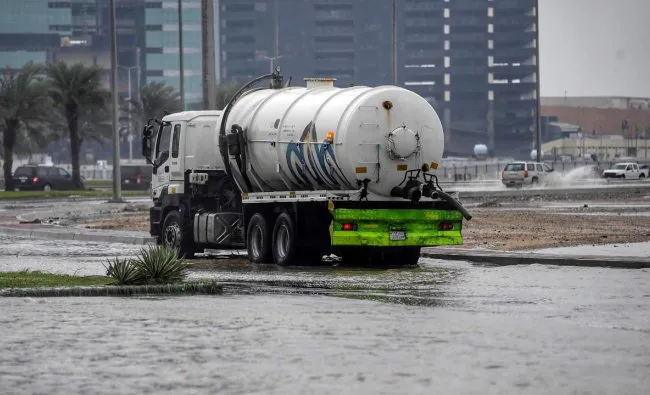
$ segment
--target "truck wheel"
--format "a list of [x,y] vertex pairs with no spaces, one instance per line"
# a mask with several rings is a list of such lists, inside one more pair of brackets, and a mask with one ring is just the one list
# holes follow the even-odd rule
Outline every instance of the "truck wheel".
[[179,257],[192,258],[194,257],[195,251],[194,244],[185,228],[184,228],[180,213],[174,210],[168,213],[164,221],[161,234],[161,241],[163,246],[177,250]]
[[272,240],[272,249],[273,259],[276,264],[280,266],[290,266],[298,264],[298,258],[295,228],[291,216],[286,213],[282,213],[277,218],[274,226]]
[[271,252],[270,245],[271,239],[268,227],[267,222],[263,215],[256,213],[251,218],[248,224],[246,241],[249,260],[253,263],[269,263],[271,260]]
[[639,178],[642,179],[646,178],[645,177],[645,174],[641,173],[643,174],[640,174]]

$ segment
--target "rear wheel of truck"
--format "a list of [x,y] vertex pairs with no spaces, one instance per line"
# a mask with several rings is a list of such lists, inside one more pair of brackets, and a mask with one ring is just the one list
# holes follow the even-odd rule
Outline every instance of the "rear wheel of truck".
[[165,218],[162,229],[161,238],[161,245],[178,251],[178,257],[193,258],[196,251],[191,235],[187,230],[183,223],[181,215],[178,211],[174,210],[169,212]]
[[299,256],[297,243],[294,223],[290,215],[286,213],[282,213],[277,217],[273,231],[271,248],[274,262],[280,266],[292,266],[299,263]]
[[259,213],[255,213],[248,222],[246,241],[249,260],[253,263],[268,263],[272,261],[271,254],[271,237],[267,222],[263,215]]

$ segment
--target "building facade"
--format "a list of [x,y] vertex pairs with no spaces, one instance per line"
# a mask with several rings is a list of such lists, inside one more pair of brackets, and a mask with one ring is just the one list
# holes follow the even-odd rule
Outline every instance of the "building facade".
[[[145,5],[146,35],[145,39],[146,47],[146,82],[163,82],[180,91],[180,71],[179,18],[178,0],[147,0]],[[201,0],[182,0],[182,7],[184,94],[186,109],[199,109],[202,98],[202,45],[201,22]]]
[[[397,83],[424,96],[438,111],[446,131],[446,153],[454,155],[470,154],[476,143],[486,143],[493,153],[512,153],[512,149],[530,152],[536,115],[536,17],[535,0],[400,0],[396,2],[397,50]],[[293,76],[294,84],[301,84],[304,77],[335,77],[339,86],[392,84],[392,59],[393,21],[392,0],[219,0],[220,72],[222,80],[244,81],[269,71],[272,64],[281,64],[284,76]]]
[[[69,63],[82,63],[88,66],[95,65],[104,69],[104,85],[108,89],[110,78],[110,25],[108,0],[82,0],[60,1],[36,0],[0,0],[2,11],[0,15],[0,68],[16,70],[31,61],[39,63],[61,61]],[[117,26],[119,91],[122,97],[133,96],[137,91],[145,63],[140,51],[144,46],[144,0],[116,0],[116,21]]]

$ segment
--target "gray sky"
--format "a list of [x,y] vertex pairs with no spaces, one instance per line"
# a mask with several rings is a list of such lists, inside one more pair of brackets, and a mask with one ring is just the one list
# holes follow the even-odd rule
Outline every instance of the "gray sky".
[[569,96],[627,96],[650,97],[650,0],[539,0],[540,12],[541,94],[545,96],[564,96],[565,92]]

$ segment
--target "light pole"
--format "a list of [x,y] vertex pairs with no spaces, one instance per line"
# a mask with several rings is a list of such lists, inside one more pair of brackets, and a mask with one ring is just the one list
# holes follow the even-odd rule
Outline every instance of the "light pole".
[[393,85],[397,86],[397,34],[396,11],[396,0],[392,0],[392,73]]
[[183,19],[182,4],[182,0],[178,0],[178,29],[179,51],[179,80],[180,102],[182,111],[185,111],[185,92],[184,69],[184,55],[183,32]]
[[212,110],[216,109],[216,76],[215,53],[214,26],[214,0],[201,0],[201,20],[202,42],[202,66],[203,88],[203,110]]
[[269,74],[273,74],[274,72],[274,61],[275,61],[283,57],[283,55],[277,55],[279,56],[272,57],[264,56],[263,59],[265,60],[269,60],[270,65]]
[[117,77],[117,38],[115,0],[110,0],[109,6],[110,10],[111,51],[111,84],[112,106],[113,146],[113,202],[122,202],[120,162],[120,153],[118,119],[118,100]]
[[541,103],[540,80],[540,53],[539,16],[539,0],[536,0],[535,7],[535,17],[536,39],[535,51],[536,53],[536,131],[536,161],[541,162],[542,155],[541,150]]
[[[136,69],[139,74],[140,67],[139,65],[133,66],[119,66],[117,67],[127,70],[128,74],[128,88],[129,96],[124,100],[127,100],[128,110],[127,116],[128,118],[128,134],[127,139],[129,143],[129,162],[131,162],[133,158],[133,154],[132,147],[133,137],[132,133],[133,129],[132,116],[132,105],[133,95],[131,74],[131,70]],[[136,97],[140,96],[136,94]]]

